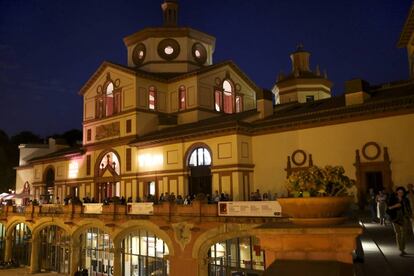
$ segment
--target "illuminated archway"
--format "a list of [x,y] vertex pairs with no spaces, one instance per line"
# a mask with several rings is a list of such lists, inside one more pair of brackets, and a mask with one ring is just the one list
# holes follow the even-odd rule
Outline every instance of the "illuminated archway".
[[2,223],[0,223],[0,260],[4,260],[5,245],[6,237],[6,226]]
[[141,229],[142,230],[137,230],[130,233],[122,240],[121,246],[122,250],[121,253],[122,275],[127,276],[162,275],[169,275],[169,264],[168,259],[164,257],[169,255],[169,249],[166,243],[161,238],[149,231]]
[[38,238],[37,249],[39,253],[39,268],[43,270],[69,274],[70,270],[70,237],[69,233],[62,228],[56,225],[49,225],[37,231]]
[[94,197],[98,202],[102,202],[106,199],[109,199],[116,196],[119,197],[120,195],[120,177],[121,167],[120,158],[118,154],[115,150],[105,150],[98,156],[95,167],[95,193]]
[[30,266],[31,242],[32,234],[29,226],[22,222],[18,222],[20,223],[15,224],[11,230],[12,253],[11,255],[12,261],[19,265]]
[[185,164],[189,171],[188,183],[189,183],[188,189],[190,194],[194,195],[201,194],[207,195],[212,193],[212,177],[211,172],[212,158],[211,151],[206,145],[202,144],[195,144],[187,151],[186,160],[186,164]]
[[110,236],[107,232],[105,232],[99,228],[91,227],[82,232],[80,236],[81,251],[80,266],[87,269],[90,275],[97,275],[108,276],[113,275],[114,257],[114,245]]

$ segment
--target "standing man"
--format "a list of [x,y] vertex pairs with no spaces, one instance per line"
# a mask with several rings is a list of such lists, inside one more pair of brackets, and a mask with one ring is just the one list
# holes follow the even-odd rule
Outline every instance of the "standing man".
[[396,237],[397,244],[401,253],[400,252],[400,256],[404,256],[406,254],[405,249],[406,239],[411,227],[410,219],[412,215],[412,211],[410,206],[410,202],[406,196],[406,192],[405,188],[401,186],[396,189],[395,195],[391,196],[388,209],[388,213],[390,216],[392,222]]

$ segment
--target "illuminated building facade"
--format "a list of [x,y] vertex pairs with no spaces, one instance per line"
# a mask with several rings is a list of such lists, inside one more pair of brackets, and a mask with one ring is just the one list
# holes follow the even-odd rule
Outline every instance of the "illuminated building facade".
[[[263,223],[284,223],[282,218],[223,218],[217,216],[217,205],[196,201],[187,206],[167,202],[150,206],[147,214],[142,213],[145,203],[166,193],[184,196],[192,194],[228,194],[233,201],[246,201],[257,188],[263,193],[285,195],[284,181],[292,171],[313,165],[342,165],[349,176],[357,180],[359,203],[363,203],[368,188],[392,189],[394,183],[405,184],[414,181],[411,166],[413,129],[405,126],[414,125],[414,83],[409,81],[372,86],[362,80],[349,80],[343,95],[331,97],[331,82],[318,69],[310,71],[309,53],[300,46],[292,55],[292,73],[279,77],[272,91],[260,88],[232,62],[213,63],[215,38],[197,30],[178,26],[178,2],[167,0],[162,4],[164,27],[147,28],[124,38],[128,58],[126,66],[105,61],[80,90],[83,101],[83,143],[81,148],[60,148],[45,154],[35,154],[17,169],[17,193],[28,182],[34,199],[42,201],[42,206],[28,206],[21,212],[7,208],[3,216],[7,219],[0,230],[3,237],[0,248],[5,260],[15,259],[31,267],[32,271],[49,270],[72,274],[79,268],[87,268],[91,275],[230,275],[236,271],[258,275],[276,259],[323,259],[351,263],[355,240],[360,231],[358,227],[322,229],[317,233],[308,229],[260,228]],[[316,248],[311,244],[305,249],[292,241],[308,241],[322,239],[324,248]],[[125,197],[130,205],[102,204],[106,199]],[[90,199],[93,203],[81,205],[71,204],[63,205],[68,198]]]

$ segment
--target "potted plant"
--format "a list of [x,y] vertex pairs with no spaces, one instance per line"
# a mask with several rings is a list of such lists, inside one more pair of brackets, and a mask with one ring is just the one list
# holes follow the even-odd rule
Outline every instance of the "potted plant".
[[282,209],[282,213],[290,218],[294,223],[303,224],[335,224],[343,222],[346,218],[343,215],[349,208],[353,198],[350,196],[350,192],[355,184],[355,181],[346,176],[343,166],[326,166],[323,168],[316,166],[311,167],[291,173],[286,182],[289,198],[279,198]]

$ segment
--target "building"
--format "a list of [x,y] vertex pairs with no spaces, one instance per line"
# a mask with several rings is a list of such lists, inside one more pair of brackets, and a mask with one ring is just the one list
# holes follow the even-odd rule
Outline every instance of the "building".
[[[241,271],[258,275],[275,260],[292,259],[330,260],[351,264],[356,235],[361,231],[356,225],[313,229],[293,227],[282,218],[244,217],[217,217],[217,205],[195,201],[190,207],[167,203],[156,205],[101,205],[102,201],[115,197],[123,197],[135,202],[169,193],[177,195],[226,193],[235,201],[246,201],[254,191],[285,195],[284,181],[291,172],[312,165],[342,165],[350,177],[357,181],[359,203],[363,204],[368,189],[392,189],[395,184],[405,184],[414,181],[411,159],[414,153],[412,145],[413,129],[406,126],[414,125],[414,82],[410,80],[373,86],[360,79],[347,81],[344,95],[331,97],[331,83],[318,69],[310,71],[309,53],[300,47],[292,55],[292,73],[279,77],[272,92],[259,87],[231,61],[213,64],[215,40],[212,36],[190,28],[178,27],[178,2],[167,0],[162,4],[164,27],[146,28],[123,39],[128,55],[127,66],[104,61],[80,90],[83,100],[83,145],[79,148],[65,148],[31,158],[18,172],[17,193],[23,188],[22,183],[29,182],[32,196],[39,201],[44,194],[55,203],[27,207],[23,213],[6,209],[0,234],[4,237],[0,246],[6,260],[15,259],[30,266],[33,272],[43,269],[73,274],[80,267],[105,275],[211,275]],[[97,202],[86,205],[61,205],[67,197],[90,198]],[[279,104],[274,105],[275,95]]]

